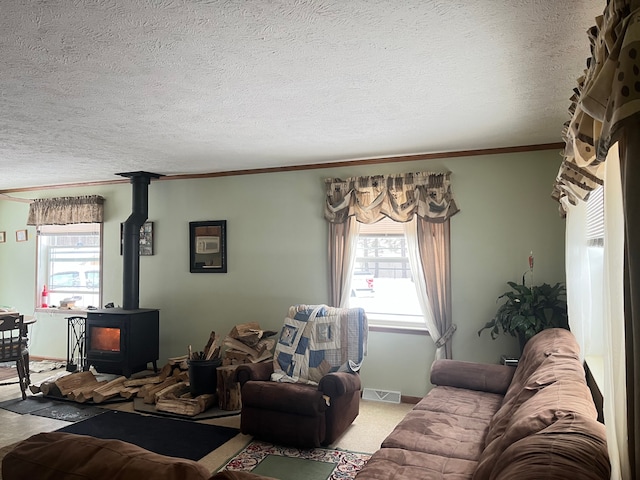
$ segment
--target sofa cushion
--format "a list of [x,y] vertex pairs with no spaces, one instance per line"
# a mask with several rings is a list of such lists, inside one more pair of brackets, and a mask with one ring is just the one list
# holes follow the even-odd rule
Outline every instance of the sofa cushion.
[[21,442],[5,456],[2,462],[2,479],[7,480],[22,480],[28,478],[43,480],[112,480],[116,477],[120,480],[138,480],[146,478],[157,480],[204,480],[210,478],[210,472],[203,466],[191,460],[169,457],[154,453],[132,444],[117,440],[107,440],[81,435],[59,432],[37,434]]
[[594,480],[609,479],[611,469],[608,455],[604,425],[594,420],[573,414],[569,414],[552,425],[535,434],[522,439],[507,448],[497,460],[490,480],[536,480],[544,478],[571,478],[585,480]]
[[503,395],[486,392],[482,392],[446,386],[439,386],[432,389],[414,408],[414,410],[426,410],[452,414],[480,419],[491,420],[496,412],[501,406]]
[[366,479],[373,480],[468,480],[473,473],[476,464],[474,460],[447,457],[397,448],[384,448],[377,451],[358,474],[356,480]]
[[382,448],[400,448],[430,454],[437,457],[477,461],[484,445],[484,439],[492,414],[500,405],[501,395],[449,387],[435,387],[413,410],[409,412],[382,444]]
[[503,433],[492,440],[481,453],[477,470],[474,476],[474,480],[489,479],[497,460],[510,445],[528,436],[532,435],[561,420],[568,416],[595,421],[597,414],[590,392],[585,383],[579,381],[565,380],[558,380],[553,384],[541,389],[514,411],[506,423]]

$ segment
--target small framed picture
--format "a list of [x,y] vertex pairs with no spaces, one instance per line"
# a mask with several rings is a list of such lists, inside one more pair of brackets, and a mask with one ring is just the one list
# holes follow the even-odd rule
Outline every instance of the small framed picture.
[[212,221],[189,222],[190,254],[190,273],[227,273],[227,267],[226,226],[226,220]]
[[[147,256],[154,255],[153,244],[153,226],[154,222],[150,222],[148,221],[143,224],[140,229],[139,256]],[[123,255],[123,242],[124,240],[123,235],[124,225],[122,222],[120,225],[120,255]]]
[[5,243],[6,241],[6,232],[4,231],[0,231],[0,243]]
[[28,240],[28,235],[27,230],[17,230],[16,233],[16,241],[19,242],[24,242]]

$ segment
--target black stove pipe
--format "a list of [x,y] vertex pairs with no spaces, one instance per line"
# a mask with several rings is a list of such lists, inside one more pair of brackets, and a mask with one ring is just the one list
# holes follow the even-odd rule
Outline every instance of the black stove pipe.
[[137,310],[139,306],[139,267],[140,263],[139,252],[140,229],[148,217],[148,186],[152,178],[158,178],[162,175],[141,171],[116,174],[129,178],[132,185],[132,212],[123,225],[123,310]]

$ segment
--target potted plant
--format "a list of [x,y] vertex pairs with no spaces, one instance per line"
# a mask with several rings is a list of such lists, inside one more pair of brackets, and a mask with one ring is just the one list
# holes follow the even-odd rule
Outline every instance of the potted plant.
[[497,301],[503,298],[507,299],[498,309],[493,319],[485,324],[478,332],[479,337],[484,329],[490,329],[492,339],[496,339],[500,332],[509,334],[519,339],[521,351],[528,340],[533,336],[544,329],[556,327],[568,329],[568,322],[566,296],[566,290],[564,284],[558,283],[552,286],[546,283],[540,285],[529,287],[525,285],[523,275],[523,283],[507,282],[512,289],[499,296]]

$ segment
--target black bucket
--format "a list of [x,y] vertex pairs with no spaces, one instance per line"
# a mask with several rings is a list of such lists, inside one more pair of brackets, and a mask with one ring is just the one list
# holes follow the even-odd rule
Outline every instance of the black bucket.
[[190,392],[193,397],[208,393],[215,393],[217,385],[217,375],[216,368],[220,366],[222,362],[221,357],[209,360],[188,360],[188,369],[190,385]]

